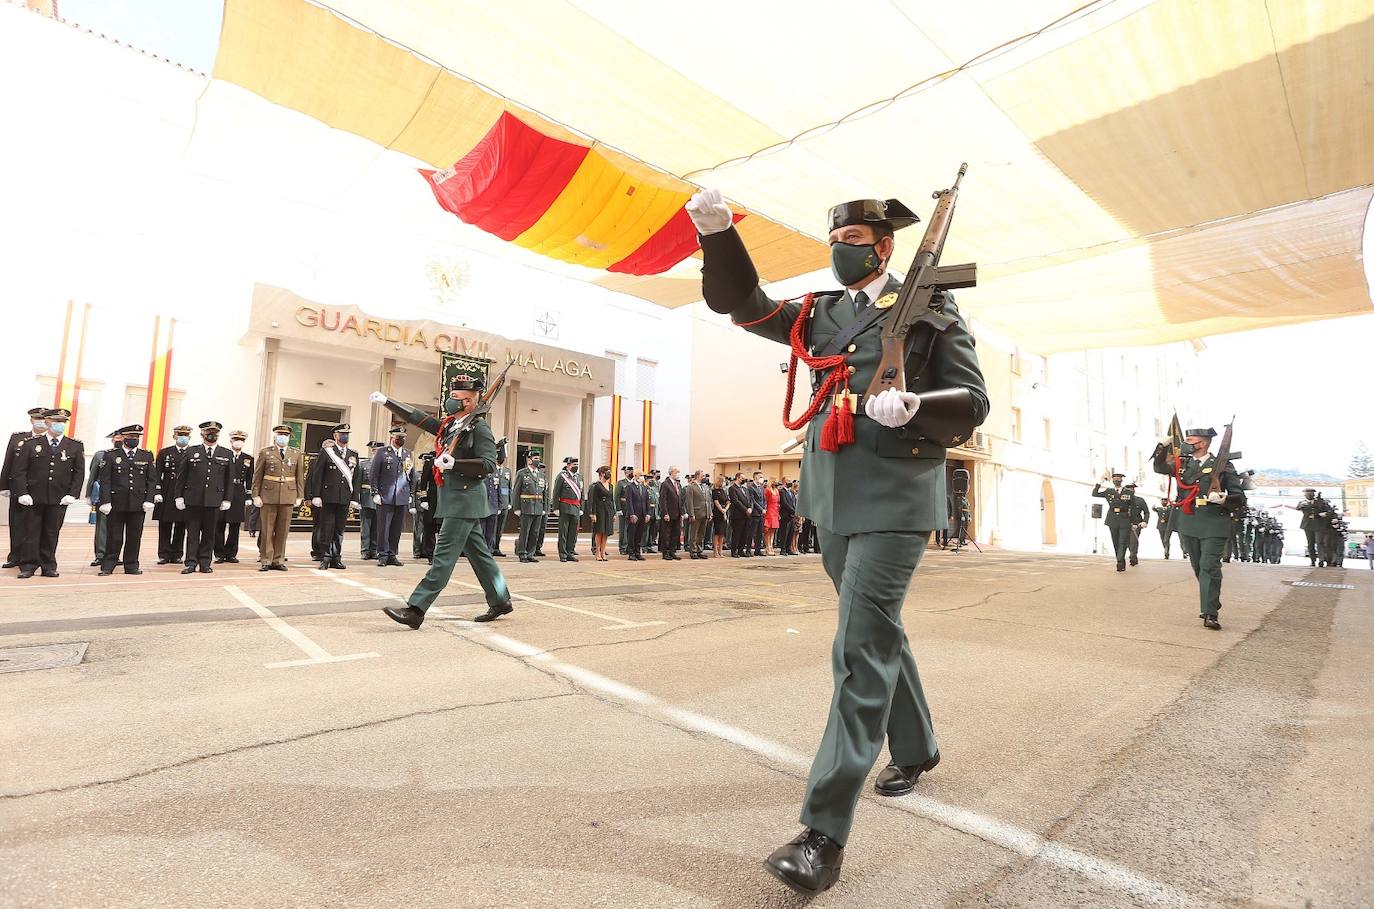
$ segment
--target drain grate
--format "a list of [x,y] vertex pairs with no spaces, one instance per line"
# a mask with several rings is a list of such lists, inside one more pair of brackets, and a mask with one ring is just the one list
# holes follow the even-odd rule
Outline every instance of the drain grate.
[[18,672],[53,669],[80,664],[84,658],[89,642],[71,642],[0,649],[0,673]]
[[1320,582],[1298,581],[1293,581],[1290,586],[1299,587],[1319,588],[1332,589],[1356,589],[1356,585]]

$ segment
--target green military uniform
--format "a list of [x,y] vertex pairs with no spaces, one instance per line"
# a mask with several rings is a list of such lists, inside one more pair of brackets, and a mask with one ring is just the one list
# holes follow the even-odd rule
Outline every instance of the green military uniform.
[[1171,555],[1171,537],[1173,533],[1172,521],[1174,509],[1168,501],[1164,500],[1152,510],[1156,513],[1156,526],[1161,542],[1165,560],[1169,559]]
[[656,552],[659,547],[659,542],[660,485],[653,476],[642,477],[645,486],[648,502],[648,517],[642,544],[642,551],[651,553]]
[[[437,502],[429,501],[436,519],[442,520],[429,568],[406,602],[408,607],[426,612],[447,585],[460,555],[466,556],[484,593],[491,616],[511,611],[510,595],[501,570],[488,549],[481,521],[492,513],[483,478],[495,468],[496,446],[493,434],[484,417],[479,417],[460,437],[453,455],[457,463],[441,473],[441,482],[436,486]],[[434,435],[446,451],[452,447],[457,414],[439,420],[417,409],[387,399],[386,406],[409,422]]]
[[[372,560],[376,558],[376,547],[374,533],[377,509],[370,483],[365,460],[360,458],[354,473],[354,485],[359,491],[359,520],[360,554],[362,558]],[[367,446],[369,458],[378,449],[384,447],[384,443],[372,440]]]
[[1139,533],[1141,528],[1148,523],[1149,508],[1147,503],[1143,498],[1133,495],[1135,486],[1128,484],[1125,488],[1133,493],[1129,509],[1129,515],[1131,523],[1129,537],[1129,564],[1133,566],[1138,565]]
[[1117,572],[1125,571],[1127,556],[1130,549],[1133,520],[1132,510],[1134,495],[1124,487],[1104,487],[1099,483],[1093,487],[1092,496],[1106,499],[1106,511],[1104,517],[1104,524],[1111,538],[1116,558]]
[[[824,735],[810,772],[801,822],[843,846],[848,836],[857,799],[886,737],[894,766],[932,766],[938,754],[931,717],[900,616],[903,602],[932,530],[946,528],[945,447],[916,430],[921,414],[902,427],[889,428],[866,416],[862,400],[855,409],[854,441],[832,452],[822,449],[822,427],[836,401],[830,399],[807,425],[798,512],[818,525],[823,564],[838,594],[838,622],[831,655],[835,690]],[[702,237],[704,294],[707,304],[753,334],[786,345],[802,310],[799,302],[769,300],[734,227]],[[933,299],[928,323],[938,327],[930,348],[914,343],[905,368],[910,391],[920,394],[945,389],[959,390],[950,400],[976,426],[988,415],[988,400],[972,339],[950,296],[942,292]],[[805,330],[805,342],[813,356],[861,316],[849,291],[816,294]],[[882,318],[874,311],[875,320],[857,333],[845,350],[847,374],[852,391],[867,390],[880,360]],[[891,276],[874,282],[862,315],[870,315],[868,304],[882,309],[900,286]]]
[[541,544],[542,536],[541,530],[546,519],[548,496],[547,482],[542,470],[534,470],[527,466],[520,469],[516,476],[512,493],[513,505],[519,515],[519,534],[516,547],[517,556],[521,562],[533,562]]
[[555,479],[550,503],[556,508],[559,518],[558,551],[560,561],[576,561],[576,548],[579,525],[584,505],[584,496],[582,482],[577,470],[578,461],[565,461],[565,467]]
[[628,520],[625,508],[626,487],[631,483],[638,482],[628,475],[633,469],[626,467],[621,470],[628,476],[623,476],[615,483],[614,496],[615,506],[618,517],[618,550],[621,555],[627,554],[628,540]]
[[[1215,621],[1221,607],[1220,593],[1222,582],[1221,558],[1232,527],[1231,510],[1245,506],[1243,483],[1231,464],[1220,477],[1213,476],[1217,459],[1208,452],[1201,457],[1182,455],[1182,465],[1179,471],[1180,491],[1177,516],[1180,539],[1199,584],[1201,617]],[[1158,473],[1170,475],[1175,472],[1167,460],[1168,448],[1161,444],[1154,453],[1154,468]],[[1208,502],[1200,489],[1210,481],[1210,492],[1224,493],[1227,499],[1221,505]],[[1215,436],[1214,430],[1187,431],[1189,436]]]

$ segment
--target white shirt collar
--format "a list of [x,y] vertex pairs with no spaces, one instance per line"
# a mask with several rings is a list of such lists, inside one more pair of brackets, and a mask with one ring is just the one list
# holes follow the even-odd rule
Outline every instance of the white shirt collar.
[[[883,288],[886,284],[889,276],[885,271],[868,284],[859,290],[868,295],[868,301],[870,305],[880,296]],[[856,292],[846,289],[846,299],[850,306],[853,307]]]

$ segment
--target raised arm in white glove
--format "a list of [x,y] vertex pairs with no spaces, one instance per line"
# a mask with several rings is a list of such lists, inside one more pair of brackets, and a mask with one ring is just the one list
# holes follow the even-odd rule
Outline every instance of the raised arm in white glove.
[[177,510],[185,510],[186,506],[184,498],[180,497],[176,498],[174,503]]
[[27,506],[32,506],[35,502],[30,494],[25,494],[18,497],[17,501],[20,505]]
[[379,404],[385,404],[389,397],[380,391],[374,391],[369,396],[370,403]]
[[720,190],[706,189],[694,194],[686,204],[685,209],[699,234],[704,236],[724,231],[732,225],[732,212],[724,202]]
[[228,500],[224,500],[220,503],[219,510],[221,511],[225,511],[229,510],[231,506],[231,502]]
[[434,462],[436,466],[442,470],[447,470],[453,467],[456,462],[452,455],[446,451],[435,458]]
[[920,406],[920,399],[917,394],[892,388],[869,398],[865,403],[865,411],[868,416],[884,426],[891,428],[903,426],[915,416]]
[[112,503],[107,503],[99,506],[98,510],[101,514],[108,515],[112,512]]
[[315,508],[319,508],[323,506],[322,498],[318,497],[313,497],[311,500],[311,505]]
[[263,500],[259,497],[254,496],[251,500],[254,506],[260,509],[263,507]]
[[72,504],[78,500],[74,497],[69,495],[64,495],[61,499],[59,503],[62,506],[68,506]]

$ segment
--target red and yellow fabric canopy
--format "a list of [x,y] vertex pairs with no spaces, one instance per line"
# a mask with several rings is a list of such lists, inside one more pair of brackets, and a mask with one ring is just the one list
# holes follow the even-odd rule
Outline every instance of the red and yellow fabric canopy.
[[441,206],[461,219],[520,247],[566,262],[628,275],[660,274],[698,250],[696,233],[683,208],[691,192],[679,181],[639,169],[626,169],[594,148],[559,139],[536,130],[509,112],[503,112],[491,129],[464,157],[445,170],[420,170]]

